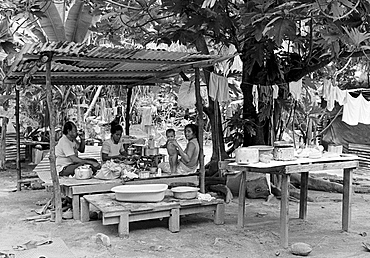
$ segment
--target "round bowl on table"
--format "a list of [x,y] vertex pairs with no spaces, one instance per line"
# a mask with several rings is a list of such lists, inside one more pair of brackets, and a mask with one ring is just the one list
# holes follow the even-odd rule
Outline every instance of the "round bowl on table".
[[173,196],[178,199],[193,199],[197,197],[197,194],[199,190],[199,188],[195,187],[183,186],[179,186],[171,189],[172,193],[173,191]]

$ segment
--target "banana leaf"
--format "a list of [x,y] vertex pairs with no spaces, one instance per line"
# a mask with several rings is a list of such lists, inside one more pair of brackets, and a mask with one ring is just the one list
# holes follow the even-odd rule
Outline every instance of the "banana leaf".
[[84,4],[82,0],[77,0],[70,10],[67,18],[65,27],[66,35],[66,40],[73,42],[83,42],[87,34],[89,28],[91,24],[93,16],[90,13],[90,7]]
[[41,17],[40,21],[40,25],[41,27],[44,31],[50,41],[66,41],[65,31],[63,22],[60,14],[54,3],[50,1],[50,3],[46,4],[42,11],[44,12],[44,16]]

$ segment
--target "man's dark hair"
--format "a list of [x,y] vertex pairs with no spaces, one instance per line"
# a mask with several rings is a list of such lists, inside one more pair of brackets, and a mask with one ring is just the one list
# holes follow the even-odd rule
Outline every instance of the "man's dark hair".
[[69,131],[70,131],[74,128],[72,127],[76,127],[77,128],[75,124],[71,121],[68,121],[64,124],[63,129],[63,134],[67,135]]
[[120,124],[115,121],[114,121],[112,122],[111,123],[111,127],[110,131],[112,135],[113,134],[117,132],[118,131],[122,131],[123,133],[123,128]]

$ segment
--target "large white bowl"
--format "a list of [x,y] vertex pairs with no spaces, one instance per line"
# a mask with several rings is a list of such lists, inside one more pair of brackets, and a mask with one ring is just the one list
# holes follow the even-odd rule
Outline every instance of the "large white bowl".
[[131,202],[159,202],[164,199],[165,193],[168,188],[168,184],[141,184],[139,185],[126,185],[116,186],[111,189],[115,194],[116,200],[120,201]]

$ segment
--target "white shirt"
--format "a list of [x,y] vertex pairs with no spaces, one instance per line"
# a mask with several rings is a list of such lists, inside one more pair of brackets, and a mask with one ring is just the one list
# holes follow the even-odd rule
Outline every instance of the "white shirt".
[[63,135],[59,140],[55,148],[56,162],[56,169],[58,173],[62,171],[64,167],[68,165],[73,164],[72,160],[68,157],[73,155],[78,156],[78,146],[77,142],[69,140],[66,135]]
[[121,141],[116,144],[114,143],[112,139],[107,139],[109,140],[104,141],[102,145],[101,152],[102,153],[108,154],[108,156],[116,156],[120,155],[120,151],[123,151],[124,149],[123,142],[121,142]]

